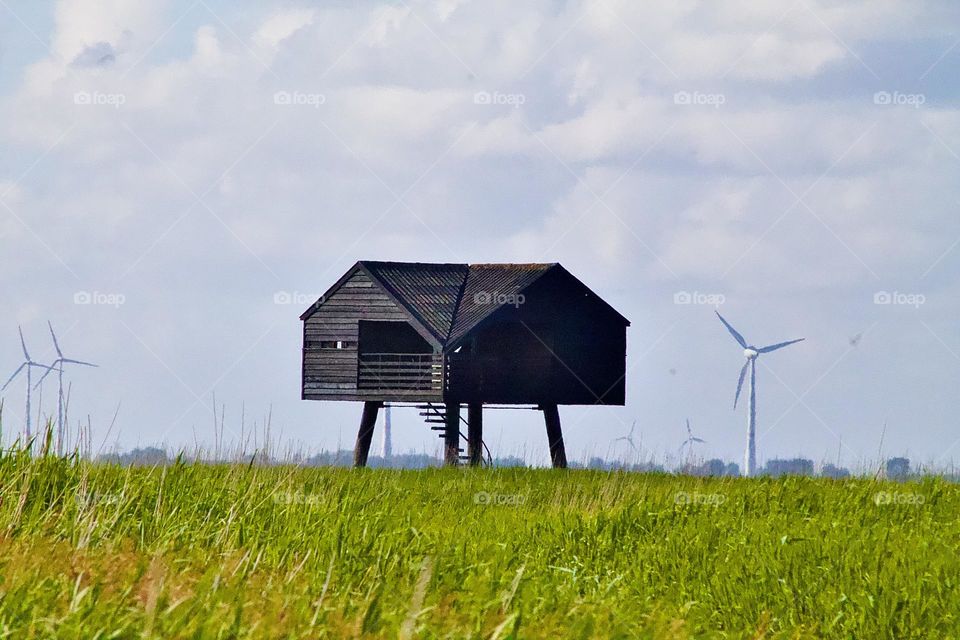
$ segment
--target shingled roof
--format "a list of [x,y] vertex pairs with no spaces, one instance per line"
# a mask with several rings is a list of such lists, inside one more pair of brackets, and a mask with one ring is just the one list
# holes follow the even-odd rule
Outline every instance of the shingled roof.
[[[441,346],[451,345],[465,336],[484,320],[510,301],[512,295],[520,293],[549,271],[562,267],[556,263],[510,264],[405,263],[401,262],[359,261],[347,275],[359,268],[364,270],[419,324],[431,334]],[[324,296],[329,296],[343,281],[346,276]],[[310,310],[300,318],[309,316]]]
[[[479,323],[504,305],[503,301],[511,296],[519,293],[557,264],[476,264],[469,267],[463,294],[460,298],[455,320],[448,337],[448,342],[454,342],[467,334]],[[496,296],[496,301],[491,296]]]
[[452,327],[463,287],[468,276],[469,266],[462,264],[407,263],[364,261],[360,263],[375,279],[379,281],[398,302],[434,335],[441,344],[445,343]]

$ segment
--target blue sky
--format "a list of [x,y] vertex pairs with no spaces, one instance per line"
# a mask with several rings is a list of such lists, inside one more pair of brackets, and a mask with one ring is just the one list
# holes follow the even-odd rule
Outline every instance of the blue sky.
[[[17,324],[40,355],[51,357],[44,323],[52,319],[70,351],[103,367],[73,374],[72,419],[91,417],[96,439],[126,447],[162,442],[174,448],[212,441],[212,393],[226,406],[226,426],[239,433],[242,406],[248,428],[273,408],[274,435],[293,448],[322,449],[353,441],[360,407],[299,401],[299,313],[357,259],[475,262],[560,261],[630,318],[628,400],[625,408],[565,409],[570,457],[630,455],[611,441],[636,421],[651,456],[675,456],[687,417],[707,443],[702,454],[742,459],[745,415],[730,408],[742,355],[713,315],[713,302],[751,340],[761,344],[805,335],[807,342],[770,356],[759,369],[759,458],[800,455],[854,465],[875,457],[885,421],[884,452],[947,465],[960,451],[954,403],[960,375],[957,274],[960,267],[960,119],[957,111],[960,8],[946,2],[682,2],[656,8],[623,1],[500,3],[462,1],[366,3],[92,2],[4,2],[0,4],[0,276],[8,309],[0,328],[0,362],[12,371],[18,362]],[[533,412],[497,412],[487,420],[488,442],[497,452],[546,461],[543,427]],[[438,442],[413,412],[398,412],[396,450],[434,451]],[[22,420],[23,385],[6,392],[5,438]],[[43,411],[55,412],[53,385],[45,386]],[[118,403],[122,405],[114,432],[105,433]],[[686,292],[705,304],[677,304]],[[278,91],[296,104],[277,104]]]

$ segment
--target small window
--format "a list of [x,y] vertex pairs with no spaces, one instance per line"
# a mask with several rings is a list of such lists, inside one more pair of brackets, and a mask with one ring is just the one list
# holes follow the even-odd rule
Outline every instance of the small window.
[[356,342],[350,341],[320,341],[320,348],[326,350],[332,350],[355,349],[357,344]]

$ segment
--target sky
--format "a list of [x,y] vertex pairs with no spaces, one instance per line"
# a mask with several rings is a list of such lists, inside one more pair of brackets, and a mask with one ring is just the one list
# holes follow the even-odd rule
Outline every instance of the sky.
[[[66,356],[94,361],[100,368],[69,370],[71,424],[90,419],[95,448],[212,445],[215,395],[228,441],[270,422],[276,447],[307,451],[353,446],[360,406],[300,401],[300,313],[359,259],[453,262],[559,262],[630,319],[625,407],[563,407],[568,457],[637,458],[620,437],[633,426],[644,457],[676,462],[687,418],[704,443],[697,455],[743,461],[746,407],[731,408],[743,352],[713,315],[715,307],[754,344],[805,337],[807,341],[761,358],[758,367],[758,459],[801,456],[855,466],[888,454],[943,467],[960,458],[956,389],[960,388],[960,27],[960,5],[946,1],[632,2],[628,0],[371,2],[0,0],[0,368],[3,379],[20,364],[19,324],[36,360],[55,358],[46,323],[53,322]],[[533,411],[490,411],[484,438],[496,455],[521,455],[537,465],[549,460],[542,418]],[[411,409],[394,411],[395,451],[436,452],[440,442]],[[24,382],[17,379],[4,393],[3,438],[8,443],[23,423]],[[41,413],[56,416],[56,385],[44,383]]]

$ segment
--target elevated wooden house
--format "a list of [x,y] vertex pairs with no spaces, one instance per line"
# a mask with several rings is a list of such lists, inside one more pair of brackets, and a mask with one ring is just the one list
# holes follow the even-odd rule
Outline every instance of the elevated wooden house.
[[557,405],[625,404],[626,319],[559,264],[439,264],[359,261],[303,314],[302,399],[365,402],[355,452],[355,465],[365,466],[379,408],[385,403],[412,403],[420,407],[445,440],[445,460],[449,465],[459,462],[461,407],[467,406],[467,460],[476,465],[482,460],[482,405],[533,405],[544,412],[553,466],[567,466]]

